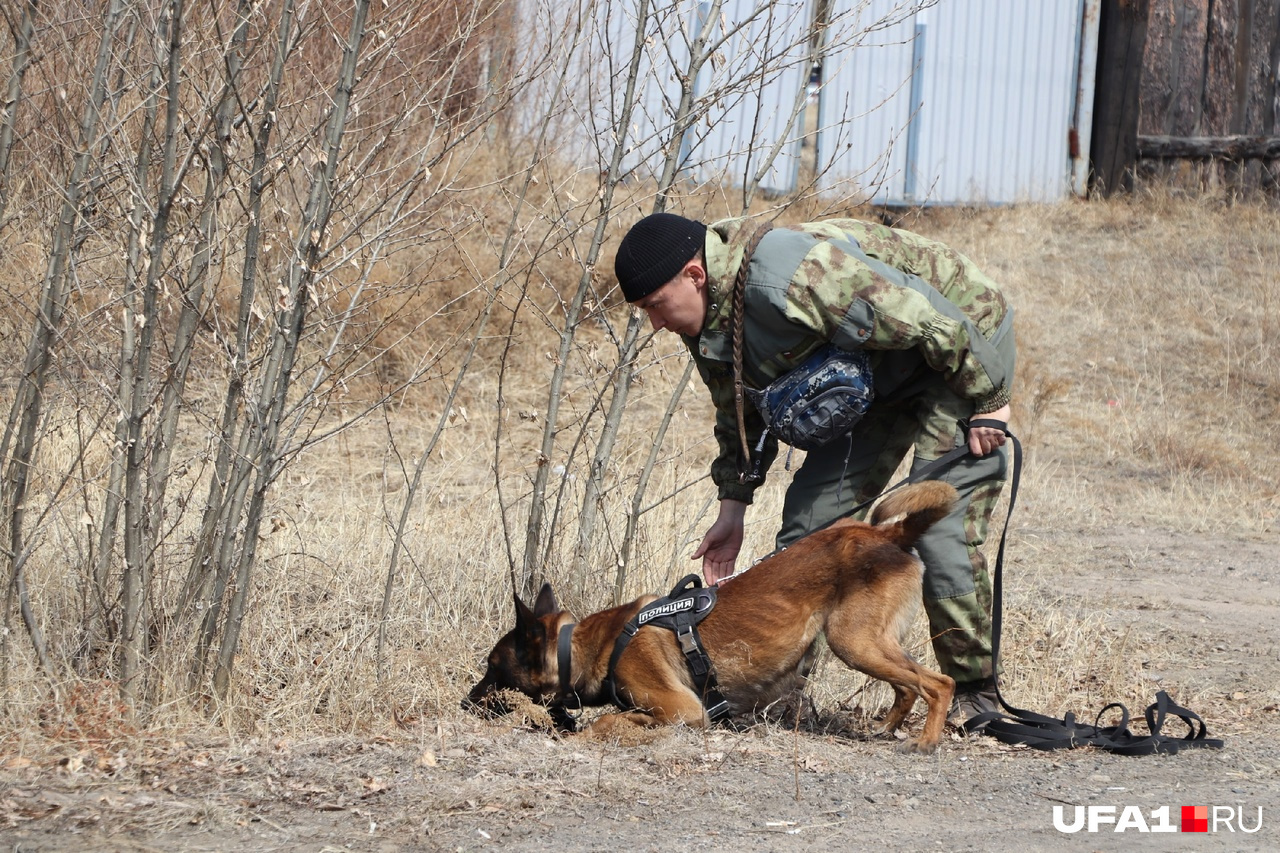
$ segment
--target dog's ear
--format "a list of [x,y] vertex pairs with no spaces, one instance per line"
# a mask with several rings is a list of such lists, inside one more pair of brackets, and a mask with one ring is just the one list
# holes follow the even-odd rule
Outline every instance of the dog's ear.
[[521,599],[518,594],[513,594],[516,612],[516,628],[518,629],[532,624],[537,621],[536,615]]
[[544,583],[536,600],[533,612],[534,616],[539,617],[554,613],[559,612],[560,608],[550,584]]

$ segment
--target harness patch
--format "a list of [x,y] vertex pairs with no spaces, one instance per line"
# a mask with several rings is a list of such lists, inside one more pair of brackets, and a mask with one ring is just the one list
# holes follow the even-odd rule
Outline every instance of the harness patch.
[[718,689],[714,668],[697,632],[697,624],[711,612],[716,603],[716,588],[703,588],[699,575],[689,574],[666,597],[656,600],[645,607],[625,625],[617,638],[609,664],[605,682],[614,704],[621,708],[627,707],[618,694],[615,672],[616,665],[633,637],[645,626],[664,627],[674,632],[686,661],[696,690],[700,696],[709,718],[714,722],[728,715],[729,705]]
[[696,603],[693,598],[685,598],[672,601],[665,599],[661,599],[657,602],[642,610],[636,617],[637,627],[642,627],[651,621],[659,617],[676,614],[694,609]]

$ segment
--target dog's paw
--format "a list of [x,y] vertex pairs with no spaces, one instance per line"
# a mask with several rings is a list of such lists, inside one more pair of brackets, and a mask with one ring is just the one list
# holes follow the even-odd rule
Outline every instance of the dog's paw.
[[911,739],[903,742],[897,747],[898,751],[907,754],[931,754],[935,752],[938,745],[936,741],[930,742],[925,742],[919,739]]
[[666,736],[667,732],[643,723],[643,717],[636,719],[628,714],[605,714],[595,719],[584,731],[585,735],[594,740],[606,741],[624,746],[639,746],[652,743],[660,737]]
[[558,733],[565,734],[571,734],[577,732],[577,717],[573,716],[564,706],[554,705],[548,708],[547,712],[551,722]]

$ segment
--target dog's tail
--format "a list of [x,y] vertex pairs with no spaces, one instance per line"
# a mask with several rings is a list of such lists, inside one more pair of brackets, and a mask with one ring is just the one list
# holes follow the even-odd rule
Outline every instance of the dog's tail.
[[949,513],[957,500],[957,492],[951,485],[938,481],[926,481],[907,486],[891,493],[875,507],[871,519],[872,524],[888,533],[891,539],[905,550],[910,549],[927,529]]

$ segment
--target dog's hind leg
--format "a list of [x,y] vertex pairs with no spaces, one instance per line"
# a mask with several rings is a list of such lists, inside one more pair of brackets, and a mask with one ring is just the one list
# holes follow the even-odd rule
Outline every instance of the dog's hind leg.
[[913,707],[918,697],[915,692],[896,684],[891,684],[895,694],[895,700],[877,731],[880,734],[890,735],[896,731]]
[[896,626],[857,618],[867,614],[865,610],[860,614],[833,613],[827,622],[827,641],[833,652],[847,665],[866,674],[889,683],[895,690],[895,701],[882,726],[883,731],[894,731],[914,704],[913,696],[920,696],[928,705],[926,723],[918,740],[905,742],[902,747],[908,751],[932,752],[938,744],[954,690],[954,680],[921,667],[904,652],[897,637]]
[[912,677],[908,686],[916,691],[927,702],[928,708],[925,725],[920,737],[915,742],[909,741],[903,745],[905,750],[929,753],[935,750],[939,741],[954,692],[955,682],[950,677],[924,669],[907,657],[906,661]]
[[860,647],[847,656],[833,643],[832,648],[849,665],[875,678],[888,682],[895,690],[896,700],[882,726],[883,731],[890,732],[898,727],[914,703],[914,696],[923,697],[928,707],[924,728],[918,740],[904,742],[903,749],[907,751],[932,752],[938,744],[954,690],[954,681],[948,677],[925,669],[898,650],[891,650],[877,645]]

